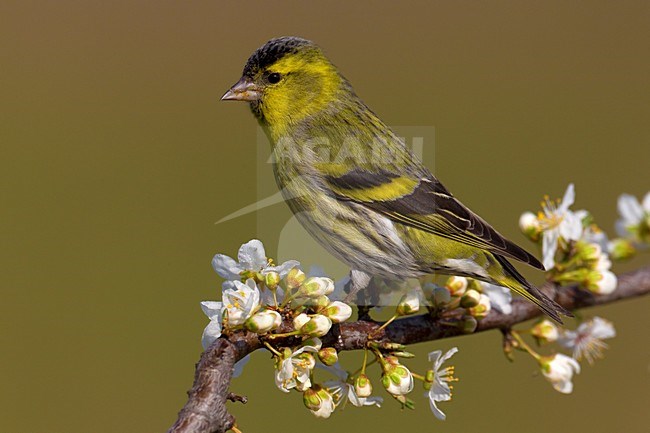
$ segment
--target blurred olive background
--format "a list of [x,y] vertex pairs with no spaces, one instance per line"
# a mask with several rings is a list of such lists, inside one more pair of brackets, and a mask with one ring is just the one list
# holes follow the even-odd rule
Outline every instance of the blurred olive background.
[[[512,239],[532,248],[518,231],[517,220],[522,210],[535,209],[544,193],[560,198],[569,182],[577,183],[577,208],[590,209],[602,227],[613,233],[617,196],[624,191],[640,196],[650,189],[650,10],[648,2],[386,2],[330,2],[320,5],[291,2],[152,2],[3,1],[0,5],[0,108],[1,188],[0,423],[1,432],[161,432],[171,425],[185,400],[201,350],[200,337],[206,322],[198,302],[219,297],[220,282],[209,264],[215,252],[234,254],[241,243],[259,235],[260,227],[283,227],[291,215],[282,204],[216,226],[214,222],[259,198],[257,184],[273,184],[269,171],[256,172],[256,123],[245,105],[219,102],[220,95],[238,79],[247,56],[270,37],[291,34],[313,39],[322,45],[368,104],[389,124],[435,126],[435,170],[453,192]],[[503,357],[497,332],[414,346],[414,368],[425,369],[428,350],[461,347],[454,360],[459,378],[453,402],[441,405],[449,420],[437,422],[416,390],[417,412],[401,412],[387,395],[384,408],[349,408],[325,421],[313,419],[296,394],[286,395],[275,389],[268,354],[258,352],[232,390],[250,397],[249,405],[232,405],[244,431],[393,431],[488,432],[647,431],[650,395],[649,300],[644,298],[586,311],[614,320],[618,333],[604,359],[575,378],[575,392],[568,397],[554,392],[523,354],[511,365]],[[318,248],[298,230],[296,259]],[[278,235],[267,229],[262,241],[275,256]],[[615,269],[623,271],[649,263],[647,254]],[[527,275],[540,283],[542,274],[527,271]],[[359,356],[349,353],[342,360],[353,362]]]

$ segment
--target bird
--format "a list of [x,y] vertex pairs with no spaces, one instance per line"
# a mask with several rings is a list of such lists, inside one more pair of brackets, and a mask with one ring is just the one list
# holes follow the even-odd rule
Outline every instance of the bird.
[[274,176],[284,199],[299,222],[320,245],[351,268],[351,294],[367,288],[373,276],[389,279],[418,278],[436,273],[469,277],[508,288],[531,301],[550,317],[562,324],[560,315],[571,316],[569,312],[525,279],[508,260],[513,259],[544,271],[544,266],[537,258],[502,235],[483,219],[459,201],[418,159],[400,138],[358,97],[350,83],[315,42],[295,36],[285,36],[270,40],[255,51],[246,61],[241,78],[222,96],[222,100],[248,102],[252,112],[271,142]]

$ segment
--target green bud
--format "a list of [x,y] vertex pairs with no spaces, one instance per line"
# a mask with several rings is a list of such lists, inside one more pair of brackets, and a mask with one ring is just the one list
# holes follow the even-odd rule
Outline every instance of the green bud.
[[245,325],[248,330],[258,334],[263,334],[279,327],[282,322],[282,317],[277,311],[271,310],[261,310],[246,320]]
[[288,289],[295,289],[301,286],[305,280],[306,276],[303,271],[298,268],[292,268],[288,273],[286,277],[286,281]]
[[408,358],[406,359],[414,358],[415,356],[415,355],[409,352],[404,351],[401,351],[397,352],[392,352],[392,355],[396,357],[403,358]]
[[303,313],[301,313],[293,319],[293,325],[295,330],[299,330],[308,322],[309,322],[310,318],[307,314]]
[[588,278],[586,282],[586,288],[594,293],[599,294],[610,294],[616,289],[617,285],[617,278],[615,274],[608,270],[601,271],[593,271],[589,272]]
[[475,332],[478,325],[478,322],[476,318],[472,316],[463,316],[461,323],[461,329],[463,333],[468,334]]
[[405,346],[401,344],[393,342],[383,342],[380,344],[373,342],[372,342],[371,346],[375,348],[378,348],[387,350],[392,351],[396,351],[401,350],[405,348]]
[[542,319],[535,324],[531,330],[531,334],[536,340],[538,344],[544,344],[557,341],[559,337],[559,331],[557,326],[552,322],[547,319]]
[[382,384],[389,393],[395,395],[404,395],[410,392],[413,388],[413,377],[409,370],[404,366],[400,364],[384,364],[383,368],[384,370],[382,377]]
[[316,411],[322,406],[322,401],[318,393],[320,389],[320,385],[314,385],[313,387],[306,389],[303,393],[303,400],[304,404],[308,409]]
[[330,300],[326,295],[322,295],[314,300],[313,304],[316,308],[318,310],[326,308],[330,305],[331,301]]
[[535,242],[538,240],[541,233],[541,229],[538,218],[534,213],[530,212],[524,212],[521,216],[519,220],[519,226],[522,232],[530,239]]
[[446,287],[437,287],[434,289],[433,296],[434,302],[437,307],[442,308],[448,305],[451,301],[451,294]]
[[599,244],[593,243],[589,243],[581,241],[577,241],[574,247],[577,251],[577,255],[584,261],[597,261],[602,253],[602,249]]
[[355,392],[358,396],[362,398],[371,396],[372,391],[372,387],[371,383],[369,379],[366,375],[362,373],[356,378],[354,386],[355,388]]
[[264,282],[267,287],[271,290],[276,290],[281,280],[279,273],[275,272],[268,272],[264,277]]
[[614,260],[618,261],[625,260],[632,258],[636,253],[636,249],[634,245],[630,240],[621,238],[617,238],[610,242],[609,249],[610,253],[610,257]]
[[461,303],[460,303],[463,308],[471,308],[477,306],[479,303],[481,294],[477,291],[473,289],[469,289],[461,298]]
[[402,408],[405,408],[413,410],[415,407],[414,401],[408,398],[404,395],[392,395],[396,400],[402,404]]
[[332,325],[332,321],[328,317],[318,314],[317,314],[310,317],[309,321],[304,324],[300,329],[301,332],[312,337],[317,337],[324,336],[330,329]]
[[318,356],[322,363],[328,366],[335,365],[338,360],[338,354],[335,348],[331,347],[321,349],[318,353]]
[[349,319],[352,313],[352,308],[348,305],[339,301],[335,301],[328,305],[326,309],[321,313],[331,319],[333,323],[340,323],[345,321]]
[[468,309],[469,314],[474,317],[478,320],[485,318],[489,313],[491,309],[491,302],[488,296],[480,293],[479,303],[475,306]]
[[452,276],[447,279],[445,286],[449,292],[451,296],[457,297],[462,296],[465,292],[468,286],[468,279],[465,277],[456,276]]
[[403,295],[397,306],[396,313],[399,316],[403,316],[413,314],[419,311],[420,305],[418,293],[414,290],[413,290]]
[[311,277],[304,281],[301,287],[299,292],[299,296],[305,297],[316,298],[326,295],[331,294],[334,290],[335,286],[333,281],[329,278],[323,277]]

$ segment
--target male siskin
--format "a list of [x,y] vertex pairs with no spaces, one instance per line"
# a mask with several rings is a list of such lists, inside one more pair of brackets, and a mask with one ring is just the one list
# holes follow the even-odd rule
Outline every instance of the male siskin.
[[480,217],[459,202],[411,152],[400,138],[368,108],[355,93],[351,85],[313,42],[298,37],[281,37],[269,41],[253,53],[246,63],[241,79],[223,96],[223,100],[248,101],[253,112],[273,145],[275,178],[287,203],[302,225],[330,253],[351,267],[352,293],[366,287],[373,275],[389,279],[418,277],[435,273],[467,276],[509,288],[533,302],[549,316],[561,322],[559,314],[571,314],[524,279],[506,258],[515,259],[542,270],[543,266],[535,257],[504,237]]

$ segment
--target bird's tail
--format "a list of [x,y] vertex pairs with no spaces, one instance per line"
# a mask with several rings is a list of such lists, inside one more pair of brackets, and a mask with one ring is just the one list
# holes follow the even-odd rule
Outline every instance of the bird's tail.
[[537,305],[542,311],[559,323],[563,323],[559,315],[574,317],[572,313],[551,299],[537,288],[530,283],[503,257],[495,254],[494,256],[502,267],[504,277],[498,282],[502,285],[509,288]]

